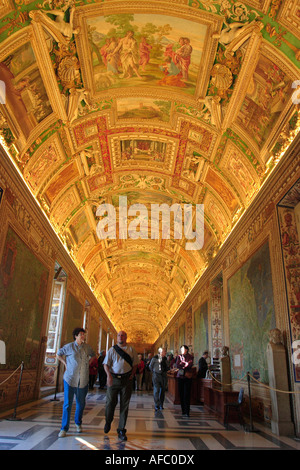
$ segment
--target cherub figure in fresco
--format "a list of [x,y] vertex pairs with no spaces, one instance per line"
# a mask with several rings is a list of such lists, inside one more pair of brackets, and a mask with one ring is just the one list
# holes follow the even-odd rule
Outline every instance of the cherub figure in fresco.
[[130,29],[123,38],[119,42],[117,46],[112,53],[114,55],[119,54],[123,72],[123,78],[131,78],[134,72],[138,78],[142,78],[138,71],[139,65],[139,51],[137,42],[134,36],[134,32]]
[[153,47],[149,44],[148,44],[145,36],[144,36],[141,38],[141,42],[139,46],[139,50],[140,60],[139,64],[141,67],[144,72],[145,70],[145,66],[149,63],[150,57],[150,52],[152,48]]
[[221,31],[220,35],[214,35],[214,37],[218,37],[221,44],[227,48],[231,49],[233,51],[237,50],[250,36],[254,30],[258,32],[264,27],[263,23],[256,19],[251,22],[248,21],[244,23],[242,22],[237,22],[229,23],[224,20],[226,28]]
[[[39,21],[40,17],[43,25],[54,38],[60,42],[60,34],[69,40],[70,40],[74,33],[78,35],[79,29],[74,29],[73,22],[74,24],[74,19],[75,7],[72,0],[67,0],[60,10],[43,10],[33,11],[28,15],[36,21]],[[70,7],[70,15],[69,22],[65,22],[65,13]],[[51,19],[48,14],[55,16],[55,20]],[[54,35],[57,31],[58,36]]]

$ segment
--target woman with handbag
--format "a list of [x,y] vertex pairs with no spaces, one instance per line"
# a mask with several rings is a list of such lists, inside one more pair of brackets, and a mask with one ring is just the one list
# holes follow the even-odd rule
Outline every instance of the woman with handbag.
[[182,345],[180,349],[181,353],[177,356],[176,367],[178,370],[177,374],[180,399],[181,406],[182,412],[182,416],[189,417],[190,409],[190,401],[192,382],[192,376],[193,356],[188,353],[189,349],[187,345]]

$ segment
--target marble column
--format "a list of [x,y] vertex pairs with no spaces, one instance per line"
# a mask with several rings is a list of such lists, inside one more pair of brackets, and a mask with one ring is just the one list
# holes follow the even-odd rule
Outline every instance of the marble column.
[[267,347],[267,356],[269,377],[269,381],[271,401],[272,411],[271,428],[273,433],[277,435],[292,436],[295,434],[294,429],[294,425],[292,421],[290,397],[290,393],[283,393],[280,391],[289,391],[286,349],[282,343],[280,330],[276,328],[277,329],[270,330],[269,335],[270,341]]

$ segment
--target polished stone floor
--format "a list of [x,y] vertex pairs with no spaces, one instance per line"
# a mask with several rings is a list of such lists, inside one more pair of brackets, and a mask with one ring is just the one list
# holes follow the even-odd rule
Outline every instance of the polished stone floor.
[[104,431],[105,391],[95,387],[93,391],[88,393],[86,407],[83,420],[83,431],[79,435],[76,431],[73,418],[75,409],[75,402],[72,412],[72,424],[66,438],[58,438],[62,416],[63,394],[57,394],[57,401],[53,401],[53,395],[29,404],[18,407],[15,417],[20,420],[9,420],[13,415],[14,410],[0,413],[0,450],[96,450],[117,451],[121,450],[180,451],[190,452],[201,450],[300,450],[300,442],[292,437],[279,437],[272,434],[270,428],[254,423],[256,432],[247,432],[238,424],[231,424],[228,429],[218,422],[213,414],[206,411],[203,406],[192,406],[190,418],[182,418],[180,406],[172,404],[167,397],[163,411],[155,413],[152,392],[133,392],[127,424],[128,442],[119,442],[116,432],[119,410],[118,405],[110,433],[105,436]]

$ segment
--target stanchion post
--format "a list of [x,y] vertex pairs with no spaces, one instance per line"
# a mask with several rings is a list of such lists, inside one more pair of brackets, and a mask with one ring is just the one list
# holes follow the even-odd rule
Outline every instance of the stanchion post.
[[49,401],[60,401],[56,396],[56,395],[58,391],[59,376],[60,368],[60,361],[58,361],[57,374],[56,380],[56,384],[54,398]]
[[250,422],[249,427],[247,430],[247,431],[252,432],[259,432],[253,427],[252,412],[252,408],[251,395],[250,378],[250,374],[251,373],[247,372],[248,391],[249,401],[249,412]]
[[17,411],[18,402],[20,390],[22,378],[24,366],[24,362],[22,361],[21,365],[21,369],[20,374],[18,386],[16,400],[13,416],[10,418],[8,418],[8,420],[13,421],[21,421],[22,419],[16,417]]

